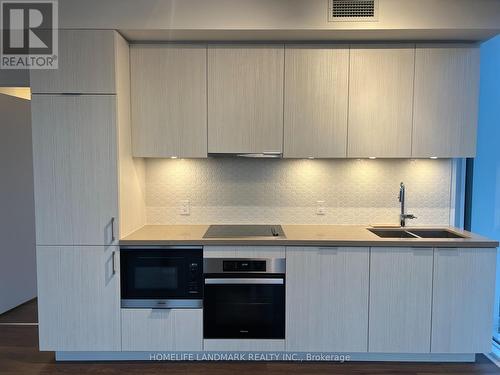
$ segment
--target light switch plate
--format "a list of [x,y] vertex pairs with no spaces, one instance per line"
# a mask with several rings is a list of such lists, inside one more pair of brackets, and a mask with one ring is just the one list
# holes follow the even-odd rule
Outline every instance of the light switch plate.
[[188,200],[181,200],[180,203],[180,215],[190,215],[190,201]]
[[316,215],[324,215],[326,214],[325,201],[316,201]]

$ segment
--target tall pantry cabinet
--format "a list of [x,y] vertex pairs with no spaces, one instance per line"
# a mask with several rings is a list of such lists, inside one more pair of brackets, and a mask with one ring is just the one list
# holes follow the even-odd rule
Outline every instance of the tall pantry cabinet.
[[59,70],[35,70],[31,72],[33,149],[36,217],[36,232],[40,349],[60,351],[101,350],[121,350],[119,284],[119,236],[129,233],[144,223],[143,192],[143,163],[131,157],[129,58],[128,44],[117,32],[104,30],[60,30]]

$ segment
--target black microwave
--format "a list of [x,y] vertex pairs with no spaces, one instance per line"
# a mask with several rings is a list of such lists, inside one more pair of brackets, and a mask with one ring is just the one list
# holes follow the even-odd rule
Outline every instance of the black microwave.
[[121,308],[201,308],[203,295],[203,252],[202,247],[124,247],[120,248],[121,302]]

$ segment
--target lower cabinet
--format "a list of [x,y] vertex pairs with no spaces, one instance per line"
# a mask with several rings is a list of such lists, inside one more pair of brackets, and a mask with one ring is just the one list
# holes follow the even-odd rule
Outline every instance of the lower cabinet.
[[120,294],[119,271],[119,253],[117,247],[91,246],[38,246],[36,250],[37,260],[38,311],[39,319],[39,343],[41,351],[117,351],[121,350],[120,335]]
[[202,327],[203,317],[202,309],[121,309],[122,325],[122,351],[201,351],[203,344],[203,331]]
[[433,260],[433,248],[409,248],[371,248],[370,271],[369,352],[396,353],[430,353],[432,288]]
[[486,353],[491,351],[491,334],[492,336],[497,248],[436,248],[434,256],[434,268],[432,322],[432,333],[431,352],[436,353]]
[[369,248],[346,248],[286,247],[287,262],[286,281],[286,351],[351,352],[366,352],[368,339]]

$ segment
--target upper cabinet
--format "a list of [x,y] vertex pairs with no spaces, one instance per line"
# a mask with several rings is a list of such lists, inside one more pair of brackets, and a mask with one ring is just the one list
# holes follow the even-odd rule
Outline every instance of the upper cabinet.
[[283,124],[283,87],[284,65],[284,45],[216,45],[208,47],[208,153],[247,153],[282,152]]
[[[287,158],[365,158],[373,156],[383,158],[467,157],[475,156],[478,105],[479,51],[475,45],[455,44],[420,45],[395,43],[358,45],[300,44],[279,45],[275,44],[216,44],[207,46],[194,44],[134,45],[131,49],[131,77],[132,141],[134,157],[168,157],[203,158],[208,154],[281,153]],[[81,85],[91,85],[93,78],[80,81]],[[101,76],[102,63],[97,65],[97,77]],[[78,70],[87,69],[87,65],[76,64]],[[64,88],[68,93],[77,89]],[[86,32],[81,38],[88,39]],[[46,86],[52,83],[47,79]]]
[[131,64],[131,97],[133,153],[135,157],[168,157],[175,156],[189,158],[207,157],[207,86],[206,45],[175,45],[142,45],[132,46],[130,50]]
[[430,156],[445,157],[475,157],[478,108],[479,66],[479,48],[469,45],[418,45],[416,50],[415,69],[415,81],[413,133],[413,157],[426,157]]
[[370,157],[403,158],[411,156],[413,80],[414,74],[414,45],[375,45],[361,46],[351,45],[349,84],[348,157]]
[[346,157],[349,65],[349,46],[312,45],[287,45],[285,51],[284,137],[284,156],[291,158],[304,158],[308,157],[325,158]]
[[104,94],[116,94],[115,75],[115,32],[111,30],[59,30],[59,46],[58,69],[50,70],[30,70],[30,82],[32,93],[55,93]]

